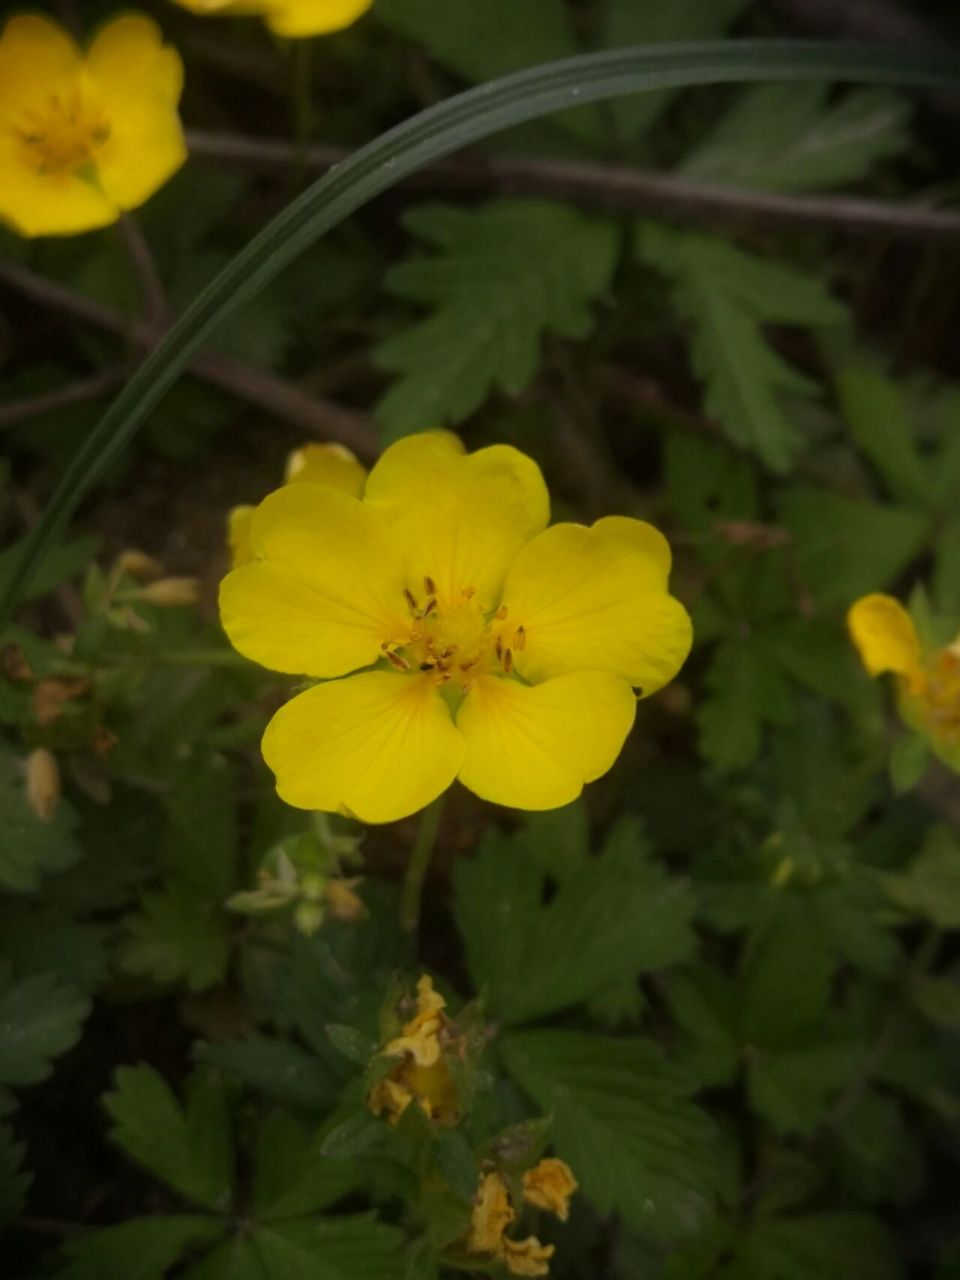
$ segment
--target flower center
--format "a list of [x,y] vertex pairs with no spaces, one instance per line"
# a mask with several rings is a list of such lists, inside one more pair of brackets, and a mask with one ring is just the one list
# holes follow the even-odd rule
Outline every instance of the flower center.
[[508,627],[506,607],[502,607],[492,614],[486,614],[476,602],[475,588],[465,588],[450,604],[440,605],[434,580],[428,576],[423,581],[423,594],[420,598],[408,588],[403,591],[410,618],[409,633],[401,640],[382,645],[386,659],[399,670],[432,673],[438,684],[455,683],[465,694],[479,675],[495,672],[509,674],[513,665],[513,648],[523,648],[525,637],[524,627]]
[[79,91],[67,97],[52,93],[40,108],[27,108],[22,111],[15,130],[23,146],[25,164],[41,176],[74,172],[92,161],[97,150],[109,139],[111,131],[108,121],[98,107],[83,102]]
[[960,653],[952,646],[941,650],[932,657],[927,668],[926,699],[931,719],[940,732],[949,737],[960,737]]

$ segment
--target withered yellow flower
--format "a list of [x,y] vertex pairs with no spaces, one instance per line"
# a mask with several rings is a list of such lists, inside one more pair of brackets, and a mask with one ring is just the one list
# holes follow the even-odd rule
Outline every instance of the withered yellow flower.
[[196,13],[208,16],[260,16],[275,34],[290,38],[299,38],[334,32],[352,25],[371,7],[373,0],[173,0],[179,5]]
[[569,1166],[562,1160],[552,1157],[541,1160],[536,1166],[525,1173],[523,1179],[524,1201],[551,1213],[563,1221],[568,1220],[570,1199],[579,1186]]
[[387,449],[368,477],[362,498],[324,485],[296,482],[270,495],[258,507],[249,526],[253,560],[228,575],[221,586],[221,619],[239,652],[275,670],[324,680],[286,703],[267,728],[262,747],[282,798],[298,808],[352,813],[365,822],[388,822],[419,810],[457,779],[484,799],[531,811],[565,805],[612,766],[634,721],[637,695],[650,695],[673,678],[689,652],[692,627],[685,610],[667,591],[671,554],[665,538],[648,523],[614,515],[587,526],[566,522],[547,528],[550,501],[540,470],[531,459],[510,446],[493,446],[468,455],[456,435],[438,430],[405,438]]
[[555,1251],[555,1245],[544,1245],[535,1237],[531,1236],[521,1241],[516,1241],[504,1236],[502,1243],[501,1260],[510,1272],[517,1275],[531,1277],[540,1277],[549,1275],[549,1262]]
[[142,205],[182,164],[187,154],[177,108],[182,89],[183,67],[177,51],[164,45],[159,27],[146,16],[124,15],[103,27],[85,54],[59,25],[41,16],[17,15],[8,20],[0,38],[0,218],[25,236],[72,234],[114,223],[123,211]]
[[849,631],[866,670],[874,676],[889,672],[895,676],[900,713],[906,724],[927,739],[935,753],[952,768],[960,770],[960,636],[944,647],[925,651],[910,613],[894,598],[878,592],[857,600],[848,612]]
[[[358,497],[362,494],[367,474],[366,469],[349,449],[337,443],[310,443],[294,451],[288,456],[285,471],[285,483],[326,484]],[[242,505],[234,508],[228,514],[227,538],[233,569],[255,559],[250,540],[254,505]]]
[[456,1093],[451,1075],[443,1054],[444,1041],[451,1042],[456,1037],[445,1011],[446,1001],[434,989],[430,975],[424,975],[417,981],[417,1013],[402,1026],[402,1034],[388,1042],[382,1051],[384,1055],[401,1059],[374,1087],[367,1102],[374,1114],[385,1116],[391,1124],[395,1124],[411,1102],[417,1102],[430,1120],[442,1125],[454,1124],[458,1118]]
[[474,1203],[470,1227],[464,1243],[467,1252],[497,1256],[501,1251],[504,1233],[514,1220],[515,1213],[510,1203],[507,1186],[502,1176],[494,1171],[482,1174]]

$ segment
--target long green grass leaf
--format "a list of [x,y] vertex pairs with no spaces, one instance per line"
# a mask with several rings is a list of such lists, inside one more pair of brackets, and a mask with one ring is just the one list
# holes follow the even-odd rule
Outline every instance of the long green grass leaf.
[[763,40],[710,42],[628,48],[550,63],[485,84],[436,105],[378,137],[316,182],[263,229],[201,293],[142,364],[72,460],[34,530],[0,604],[1,622],[22,596],[26,584],[89,488],[108,468],[199,349],[229,315],[245,304],[305,249],[371,199],[432,162],[505,129],[563,109],[640,92],[726,82],[818,80],[909,85],[921,88],[960,89],[960,60],[954,56],[844,43]]

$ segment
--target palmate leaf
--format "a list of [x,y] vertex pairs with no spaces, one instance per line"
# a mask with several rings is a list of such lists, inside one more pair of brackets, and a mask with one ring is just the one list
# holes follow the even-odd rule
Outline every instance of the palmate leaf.
[[162,1280],[188,1249],[212,1243],[225,1231],[225,1221],[197,1215],[179,1215],[135,1219],[110,1227],[83,1234],[65,1244],[66,1264],[56,1272],[56,1280],[104,1280],[108,1277],[121,1277],[125,1280]]
[[787,417],[780,393],[809,398],[817,393],[817,385],[784,360],[767,342],[762,327],[769,323],[816,329],[844,324],[847,314],[842,305],[830,297],[821,280],[746,252],[717,237],[676,231],[648,223],[640,225],[637,243],[641,260],[673,280],[672,296],[678,314],[692,325],[692,361],[695,372],[705,385],[704,406],[736,444],[753,452],[773,471],[786,472],[803,445],[803,438]]
[[21,1086],[35,1084],[47,1078],[52,1070],[52,1060],[72,1047],[76,1042],[90,1007],[89,1001],[71,988],[62,985],[51,973],[40,973],[22,980],[14,980],[9,965],[0,964],[0,1086]]
[[835,104],[830,101],[830,85],[813,83],[796,86],[774,84],[748,89],[679,168],[682,173],[694,179],[781,191],[797,191],[846,186],[864,177],[875,161],[900,153],[909,142],[909,105],[903,97],[881,90],[853,90]]
[[105,1097],[104,1104],[115,1125],[110,1135],[126,1153],[191,1201],[218,1212],[225,1212],[230,1202],[233,1180],[233,1143],[230,1113],[223,1084],[211,1073],[194,1076],[189,1085],[184,1109],[159,1073],[145,1064],[137,1067],[122,1067],[117,1071],[114,1091]]
[[715,1272],[718,1280],[897,1280],[901,1273],[893,1240],[877,1218],[856,1212],[821,1212],[789,1217],[764,1217],[747,1231],[737,1246],[735,1260]]
[[628,1226],[663,1239],[694,1234],[708,1222],[720,1177],[714,1148],[715,1134],[705,1113],[689,1101],[690,1077],[666,1063],[657,1045],[637,1038],[609,1038],[577,1032],[537,1031],[509,1034],[500,1050],[509,1072],[545,1113],[554,1114],[553,1137],[558,1152],[573,1168],[586,1195],[600,1213],[618,1212]]
[[367,1216],[352,1216],[333,1219],[307,1219],[262,1227],[249,1236],[238,1236],[183,1273],[182,1280],[403,1280],[406,1272],[402,1233]]
[[423,206],[404,217],[406,228],[438,249],[436,257],[413,257],[390,270],[385,285],[397,296],[435,308],[432,317],[394,335],[377,349],[379,364],[403,376],[379,404],[376,415],[391,436],[423,428],[423,423],[457,424],[476,410],[495,386],[513,394],[525,389],[539,366],[541,339],[546,331],[573,338],[584,338],[594,324],[591,304],[609,288],[619,239],[614,225],[590,218],[562,205],[530,201],[497,201],[473,211],[444,205]]
[[780,41],[731,41],[622,50],[579,57],[525,71],[482,86],[433,107],[379,137],[325,175],[261,230],[184,312],[127,383],[95,429],[87,435],[32,532],[17,569],[0,600],[0,621],[5,620],[86,492],[106,472],[214,331],[312,244],[377,195],[436,160],[502,130],[577,105],[607,100],[629,93],[720,82],[839,80],[949,88],[960,82],[960,66],[954,56],[819,42]]
[[524,847],[526,837],[490,836],[474,859],[459,859],[454,872],[457,921],[464,938],[471,977],[497,1017],[510,1024],[531,1020],[583,1001],[620,984],[633,984],[641,972],[663,968],[690,954],[694,944],[690,922],[695,904],[686,882],[668,875],[650,856],[650,848],[637,821],[625,817],[613,831],[602,854],[567,872],[550,901],[544,902],[546,855],[537,864]]
[[206,900],[190,885],[177,879],[162,888],[144,895],[138,912],[125,918],[127,934],[120,951],[120,964],[127,972],[147,976],[161,984],[183,982],[189,990],[199,992],[215,985],[223,978],[229,957],[229,928],[220,903]]

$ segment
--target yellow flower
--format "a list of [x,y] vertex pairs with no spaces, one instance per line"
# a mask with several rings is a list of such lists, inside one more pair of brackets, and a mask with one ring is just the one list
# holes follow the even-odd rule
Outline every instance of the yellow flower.
[[[499,1172],[482,1173],[474,1203],[470,1227],[461,1244],[468,1254],[483,1256],[499,1262],[514,1274],[526,1276],[546,1276],[549,1270],[548,1263],[554,1252],[554,1245],[545,1246],[533,1235],[519,1242],[504,1234],[516,1218],[505,1179]],[[568,1167],[561,1160],[545,1160],[524,1176],[524,1198],[532,1203],[556,1212],[564,1221],[567,1216],[567,1200],[577,1185]],[[549,1204],[536,1198],[536,1187],[554,1183],[547,1197],[554,1202]],[[527,1179],[541,1171],[533,1180],[535,1195],[527,1194]],[[561,1186],[568,1189],[554,1194]]]
[[356,21],[372,6],[373,0],[174,0],[179,6],[204,15],[226,15],[231,16],[254,15],[261,16],[272,31],[277,35],[294,38],[330,33],[348,27]]
[[549,1262],[555,1251],[555,1245],[544,1245],[534,1236],[521,1241],[515,1241],[505,1236],[502,1242],[502,1260],[507,1269],[514,1274],[531,1277],[540,1277],[549,1275]]
[[848,628],[866,670],[873,676],[890,672],[896,677],[900,712],[907,725],[927,738],[937,755],[953,768],[960,769],[960,635],[951,645],[924,652],[912,617],[896,599],[876,592],[857,600],[848,612]]
[[85,55],[62,28],[41,16],[18,15],[8,20],[0,39],[0,217],[26,236],[70,234],[115,223],[122,211],[138,207],[180,167],[187,155],[177,109],[183,82],[183,66],[176,50],[164,45],[158,26],[146,17],[130,15],[117,18],[104,26]]
[[635,718],[635,692],[651,694],[673,678],[689,651],[692,629],[685,610],[668,592],[670,549],[660,532],[639,520],[609,516],[590,527],[566,522],[548,528],[548,494],[537,464],[511,446],[493,446],[468,455],[455,435],[429,431],[391,445],[370,473],[362,499],[321,485],[292,484],[268,496],[252,516],[250,543],[255,559],[226,576],[219,595],[223,625],[239,652],[273,670],[325,680],[287,702],[267,728],[262,748],[283,799],[299,808],[352,813],[365,822],[386,822],[418,811],[457,779],[484,799],[531,811],[565,805],[613,765]]
[[505,1181],[499,1173],[491,1172],[482,1175],[474,1202],[470,1227],[463,1243],[468,1252],[479,1254],[487,1253],[495,1255],[500,1253],[504,1233],[514,1220],[515,1214],[510,1204],[508,1191]]
[[[285,483],[326,484],[358,497],[362,494],[368,472],[350,450],[337,443],[314,444],[310,443],[294,451],[288,456],[285,472]],[[255,559],[250,539],[253,516],[256,509],[252,504],[234,507],[228,514],[227,540],[231,555],[231,567],[236,568]]]
[[385,1115],[391,1124],[395,1124],[411,1102],[416,1101],[430,1120],[443,1125],[454,1124],[458,1118],[456,1093],[451,1075],[443,1054],[444,1043],[453,1043],[455,1034],[446,1015],[444,998],[433,990],[432,978],[424,974],[417,983],[417,1012],[402,1026],[402,1034],[388,1042],[382,1051],[384,1055],[402,1060],[375,1085],[367,1102],[375,1115]]
[[570,1198],[577,1189],[578,1184],[567,1164],[558,1158],[545,1158],[523,1175],[524,1201],[552,1213],[564,1222],[568,1219]]

